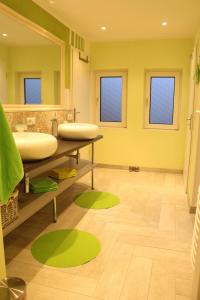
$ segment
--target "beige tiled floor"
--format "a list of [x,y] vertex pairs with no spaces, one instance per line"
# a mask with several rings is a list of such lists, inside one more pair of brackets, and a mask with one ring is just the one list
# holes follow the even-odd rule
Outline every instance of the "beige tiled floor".
[[[189,300],[191,292],[192,272],[189,253],[190,249],[193,224],[193,216],[189,215],[181,175],[145,172],[133,173],[123,170],[99,169],[95,169],[95,183],[97,189],[112,192],[121,197],[121,204],[109,210],[89,210],[78,207],[72,201],[74,195],[86,189],[91,180],[89,174],[61,196],[58,202],[59,218],[56,224],[52,223],[52,207],[48,206],[35,215],[5,239],[7,266],[8,275],[23,277],[28,282],[28,300],[89,300],[93,299],[122,300]],[[46,232],[62,228],[77,228],[88,231],[94,234],[101,240],[102,250],[99,256],[94,260],[80,267],[67,269],[58,269],[45,266],[35,261],[30,252],[31,245],[38,236]]]

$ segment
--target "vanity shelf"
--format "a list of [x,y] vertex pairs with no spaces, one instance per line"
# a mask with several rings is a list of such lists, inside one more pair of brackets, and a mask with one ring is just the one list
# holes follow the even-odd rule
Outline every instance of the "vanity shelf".
[[71,153],[82,148],[83,148],[96,142],[103,138],[103,136],[99,135],[97,137],[91,140],[78,141],[74,140],[75,141],[70,140],[58,139],[58,147],[56,153],[52,156],[48,158],[35,162],[30,162],[24,163],[24,172],[27,173],[31,172],[38,168],[43,166],[53,161]]
[[[41,161],[28,163],[24,163],[24,170],[26,174],[30,174],[35,172],[39,170],[37,176],[32,177],[45,177],[49,175],[49,171],[53,168],[51,167],[43,172],[39,172],[45,167],[52,165],[50,164],[55,162],[56,166],[57,167],[64,168],[76,168],[78,172],[76,176],[68,179],[60,180],[56,180],[58,183],[58,190],[56,191],[36,194],[30,193],[24,193],[21,189],[20,193],[19,208],[19,217],[11,224],[6,227],[3,231],[4,237],[16,228],[49,203],[53,201],[54,205],[54,213],[56,208],[56,197],[62,193],[75,183],[76,181],[89,172],[92,171],[92,188],[93,186],[93,170],[96,165],[94,162],[94,143],[102,138],[102,136],[98,136],[98,137],[92,140],[86,141],[72,141],[58,140],[58,149],[55,155],[50,158]],[[84,160],[80,160],[78,164],[76,162],[73,158],[67,159],[67,155],[69,155],[74,151],[78,150],[88,145],[92,145],[92,161]],[[67,160],[61,163],[56,163],[60,158],[66,159]]]

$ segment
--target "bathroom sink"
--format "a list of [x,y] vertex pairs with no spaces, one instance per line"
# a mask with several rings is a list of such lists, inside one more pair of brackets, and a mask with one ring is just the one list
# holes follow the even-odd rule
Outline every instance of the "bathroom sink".
[[19,150],[22,160],[27,161],[38,160],[46,158],[51,156],[56,152],[57,148],[57,139],[53,136],[49,134],[33,132],[14,132],[13,134],[17,147]]
[[58,126],[58,133],[61,137],[72,140],[84,140],[91,139],[95,138],[98,134],[99,130],[99,127],[98,126],[94,124],[84,123],[63,123]]

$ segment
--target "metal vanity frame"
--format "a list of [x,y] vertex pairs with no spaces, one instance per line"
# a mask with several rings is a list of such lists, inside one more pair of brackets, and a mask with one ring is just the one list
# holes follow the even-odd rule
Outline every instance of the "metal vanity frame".
[[[95,138],[91,140],[77,141],[70,141],[62,139],[58,139],[58,148],[55,154],[51,157],[43,160],[32,162],[24,163],[24,178],[22,183],[19,187],[20,191],[19,206],[19,217],[12,223],[6,227],[3,232],[4,237],[16,228],[49,203],[52,202],[53,204],[53,221],[56,222],[57,220],[57,197],[75,183],[76,181],[89,172],[91,172],[91,189],[94,189],[94,169],[96,165],[94,161],[94,143],[102,139],[104,137],[100,135]],[[52,168],[57,168],[60,167],[77,168],[77,176],[70,178],[62,180],[58,180],[58,190],[50,192],[35,194],[29,192],[29,184],[30,178],[39,177],[46,177],[49,173]],[[80,159],[80,149],[81,149],[87,146],[91,146],[91,160],[84,160]]]

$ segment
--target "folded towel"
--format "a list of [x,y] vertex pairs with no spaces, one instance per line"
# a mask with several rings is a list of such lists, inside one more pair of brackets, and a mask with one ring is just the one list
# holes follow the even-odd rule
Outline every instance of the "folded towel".
[[30,188],[30,191],[35,194],[38,193],[44,193],[48,192],[57,191],[58,189],[58,187],[47,187],[49,188],[45,187],[47,188],[39,188],[41,189],[34,188]]
[[48,177],[44,177],[42,178],[32,178],[30,181],[30,188],[31,192],[36,193],[42,193],[47,192],[54,191],[58,190],[58,185],[55,181]]
[[67,179],[68,178],[75,177],[77,175],[77,171],[76,169],[68,168],[56,168],[58,169],[54,169],[50,172],[49,176],[59,180]]
[[6,204],[18,183],[20,182],[23,177],[24,173],[23,168],[21,157],[17,148],[11,131],[7,121],[1,104],[0,105],[0,204]]

